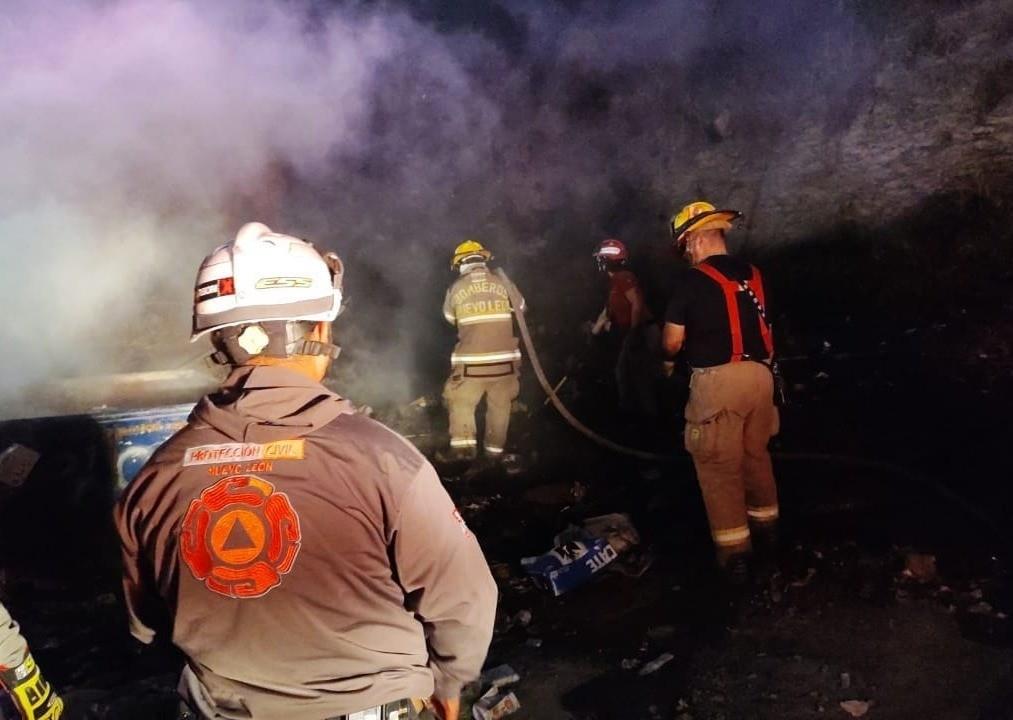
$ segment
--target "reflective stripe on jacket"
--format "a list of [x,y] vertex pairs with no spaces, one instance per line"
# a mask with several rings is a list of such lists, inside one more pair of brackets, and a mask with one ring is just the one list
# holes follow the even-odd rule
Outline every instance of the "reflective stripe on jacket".
[[518,361],[521,357],[518,341],[514,333],[513,316],[514,309],[510,299],[506,280],[497,273],[492,272],[484,265],[479,265],[457,279],[447,292],[443,306],[445,320],[457,326],[459,339],[451,358],[452,365],[489,364]]

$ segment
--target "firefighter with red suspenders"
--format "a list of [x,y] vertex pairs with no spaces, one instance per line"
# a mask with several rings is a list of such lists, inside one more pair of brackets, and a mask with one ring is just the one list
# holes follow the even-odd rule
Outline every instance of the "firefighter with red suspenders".
[[689,204],[670,220],[673,241],[691,265],[678,285],[667,309],[663,334],[663,348],[669,361],[681,353],[692,370],[689,399],[685,412],[685,447],[692,457],[705,504],[718,561],[733,582],[744,581],[748,576],[748,561],[754,541],[772,543],[778,517],[777,491],[767,444],[779,427],[779,415],[773,399],[773,341],[762,276],[757,268],[727,253],[725,233],[742,214],[732,210],[720,210],[705,201]]

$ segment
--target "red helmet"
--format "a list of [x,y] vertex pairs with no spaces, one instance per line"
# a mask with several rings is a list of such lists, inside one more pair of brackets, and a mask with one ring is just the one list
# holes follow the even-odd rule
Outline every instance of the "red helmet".
[[604,270],[609,264],[621,264],[628,261],[629,255],[627,248],[622,242],[616,239],[607,239],[600,244],[594,253],[593,256],[597,262],[599,269]]

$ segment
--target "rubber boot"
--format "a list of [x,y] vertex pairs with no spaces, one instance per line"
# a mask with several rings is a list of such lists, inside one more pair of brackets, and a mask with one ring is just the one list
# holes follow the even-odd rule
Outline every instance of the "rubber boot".
[[730,586],[735,587],[740,587],[744,586],[749,582],[750,576],[750,561],[751,557],[750,553],[742,552],[729,556],[721,565],[721,572],[723,580]]

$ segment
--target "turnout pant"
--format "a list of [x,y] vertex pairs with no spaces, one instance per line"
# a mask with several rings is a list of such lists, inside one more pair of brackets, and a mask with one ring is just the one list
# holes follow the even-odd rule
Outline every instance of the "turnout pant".
[[482,397],[486,398],[484,450],[487,455],[498,456],[504,452],[510,419],[512,403],[519,393],[519,382],[516,363],[502,363],[494,366],[456,366],[444,387],[443,397],[448,410],[451,448],[463,451],[477,451],[475,410]]
[[692,370],[689,400],[686,407],[685,446],[693,459],[719,561],[723,565],[731,556],[751,550],[750,525],[757,529],[773,527],[778,517],[777,491],[767,444],[779,428],[779,414],[773,403],[773,384],[771,371],[759,362],[746,361]]

